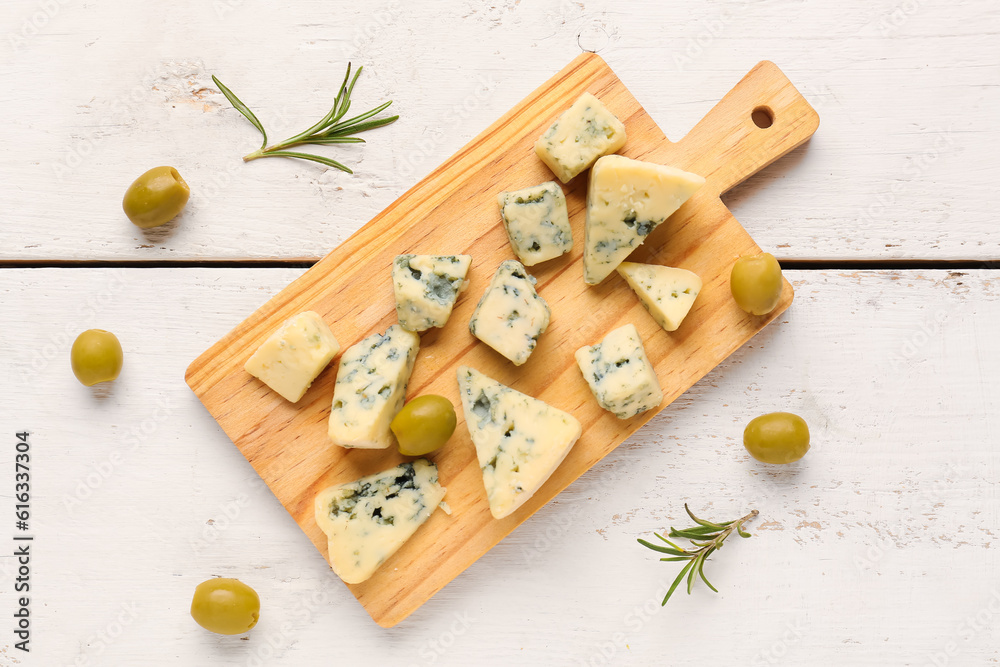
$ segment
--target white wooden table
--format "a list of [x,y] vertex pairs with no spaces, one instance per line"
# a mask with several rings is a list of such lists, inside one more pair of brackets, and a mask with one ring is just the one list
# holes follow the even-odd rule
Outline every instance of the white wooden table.
[[[322,664],[465,665],[980,665],[1000,662],[1000,406],[998,181],[1000,177],[1000,8],[994,0],[807,1],[671,3],[592,0],[420,3],[263,0],[151,1],[6,0],[0,7],[0,288],[3,457],[0,580],[0,665],[318,665]],[[813,140],[726,197],[757,242],[784,260],[798,294],[793,308],[395,629],[380,629],[371,621],[185,385],[182,371],[195,356],[386,205],[583,49],[599,51],[671,138],[679,138],[759,59],[773,59],[818,109],[823,123]],[[276,135],[290,135],[324,113],[347,60],[366,66],[355,95],[359,105],[391,98],[402,120],[369,136],[370,144],[336,150],[356,176],[290,160],[239,161],[257,135],[211,85],[214,72],[252,106]],[[676,570],[634,541],[683,520],[683,502],[716,519],[760,509],[751,539],[730,545],[707,568],[721,594],[699,589],[658,605]],[[15,649],[14,433],[32,433],[31,653]],[[244,639],[205,633],[187,614],[194,586],[213,575],[238,577],[256,588],[263,600],[261,622]],[[120,195],[138,173],[158,164],[176,165],[194,190],[190,207],[167,229],[142,233],[120,214]],[[753,462],[740,444],[743,425],[753,416],[781,408],[807,418],[814,447],[799,465],[780,470]],[[74,335],[93,326],[115,331],[126,349],[125,370],[113,385],[90,391],[75,382],[67,360]]]

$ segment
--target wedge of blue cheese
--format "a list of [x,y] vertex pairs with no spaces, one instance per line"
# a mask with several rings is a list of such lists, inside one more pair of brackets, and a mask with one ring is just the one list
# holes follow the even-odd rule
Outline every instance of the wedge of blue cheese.
[[331,487],[320,492],[315,499],[315,520],[328,539],[328,555],[331,568],[347,584],[356,584],[365,581],[414,534],[419,527],[431,516],[445,495],[446,489],[439,484],[436,466],[424,459],[419,459],[379,473],[364,477],[352,482]]
[[539,337],[546,329],[550,320],[550,311],[546,302],[537,293],[534,286],[536,281],[518,261],[506,260],[500,264],[492,280],[480,300],[469,322],[470,332],[516,365],[523,365],[532,353]]
[[558,467],[582,433],[581,425],[573,416],[542,401],[512,389],[471,368],[462,366],[457,373],[465,421],[476,450],[491,513],[499,520],[513,513],[537,491]]
[[693,305],[702,287],[702,280],[697,274],[681,268],[628,262],[622,262],[617,270],[637,295],[641,303],[659,325],[668,332],[675,331],[686,317]]
[[472,257],[465,255],[439,256],[406,254],[395,257],[392,273],[397,316],[401,327],[413,332],[422,332],[434,327],[443,327],[449,319],[458,296],[468,285],[467,276]]
[[329,436],[334,443],[343,447],[373,449],[389,447],[394,440],[388,425],[403,406],[407,386],[419,347],[419,335],[392,324],[384,334],[373,334],[347,349],[342,355],[335,386],[329,425]]
[[649,234],[687,201],[705,182],[702,177],[676,168],[631,159],[616,155],[609,155],[599,159],[591,171],[587,203],[585,227],[584,278],[587,284],[598,284],[614,271],[621,262],[646,239]]
[[294,403],[300,400],[317,376],[340,351],[339,343],[320,315],[312,311],[306,311],[291,317],[263,343],[245,363],[244,367],[247,372],[260,380],[288,401]]
[[565,196],[560,186],[554,180],[542,184],[514,191],[501,192],[498,198],[501,216],[514,252],[525,266],[531,266],[560,256],[571,251],[573,243]]
[[598,345],[581,347],[575,354],[578,365],[600,406],[620,419],[627,419],[660,405],[663,399],[663,394],[655,372],[647,357],[640,337],[634,325],[628,324],[609,333]]
[[616,152],[625,144],[627,137],[624,125],[600,100],[590,93],[583,93],[546,131],[535,143],[536,154],[564,184],[588,168],[600,157]]

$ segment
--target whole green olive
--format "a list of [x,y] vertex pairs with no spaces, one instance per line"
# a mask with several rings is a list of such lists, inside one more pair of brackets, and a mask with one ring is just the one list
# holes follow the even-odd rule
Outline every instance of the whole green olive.
[[778,305],[783,287],[781,268],[774,256],[769,253],[762,253],[758,255],[740,257],[733,266],[730,279],[731,291],[734,299],[741,309],[753,315],[764,315],[770,313]]
[[800,460],[810,448],[810,436],[808,426],[804,419],[794,414],[786,412],[775,412],[756,417],[746,427],[744,433],[744,446],[751,455],[759,461],[772,464],[785,464]]
[[234,578],[214,578],[201,583],[196,587],[191,606],[191,614],[195,621],[204,628],[217,634],[232,635],[245,633],[255,626],[259,618],[260,606],[260,598],[253,588]]
[[83,332],[76,338],[71,349],[71,366],[74,374],[80,382],[86,386],[91,386],[97,383],[111,381],[117,378],[122,368],[123,362],[123,352],[119,341],[115,335],[107,331],[96,329],[92,329]]
[[174,167],[160,166],[149,170],[136,179],[129,187],[124,196],[122,205],[125,213],[132,223],[141,228],[153,228],[169,222],[183,210],[190,196],[190,189]]
[[457,418],[453,405],[447,398],[437,395],[425,395],[416,398],[407,403],[391,422],[390,427],[398,441],[400,453],[406,456],[421,456],[440,448],[451,436],[456,428]]

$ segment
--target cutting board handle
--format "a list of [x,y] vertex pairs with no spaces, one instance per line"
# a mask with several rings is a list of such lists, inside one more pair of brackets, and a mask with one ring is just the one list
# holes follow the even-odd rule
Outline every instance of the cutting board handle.
[[698,156],[688,169],[706,178],[706,186],[719,196],[806,141],[818,128],[820,117],[774,63],[762,60],[681,140],[688,155]]

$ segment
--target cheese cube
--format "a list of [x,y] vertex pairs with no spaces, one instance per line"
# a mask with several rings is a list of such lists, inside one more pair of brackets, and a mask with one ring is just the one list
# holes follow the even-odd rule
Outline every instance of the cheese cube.
[[290,318],[259,347],[244,365],[246,371],[259,379],[284,398],[293,403],[299,401],[315,379],[341,349],[332,331],[316,312],[306,311]]
[[443,499],[446,489],[439,484],[437,468],[424,458],[385,471],[364,477],[352,482],[328,488],[318,494],[314,503],[314,514],[317,525],[327,535],[329,561],[333,570],[347,584],[357,584],[366,580],[415,533],[418,528],[430,517]]
[[613,413],[620,419],[627,419],[657,406],[663,401],[663,394],[656,375],[646,355],[642,342],[634,325],[628,324],[609,333],[598,345],[581,347],[575,355],[578,364],[595,397],[602,408]]
[[674,168],[613,155],[600,158],[591,170],[587,204],[585,228],[584,279],[587,284],[599,284],[658,226],[672,214],[705,183],[703,177]]
[[524,364],[535,347],[538,339],[549,325],[550,313],[547,303],[535,292],[535,278],[529,275],[519,262],[512,260],[502,262],[479,302],[469,324],[470,332],[516,365]]
[[687,315],[694,303],[702,287],[702,281],[698,275],[688,270],[658,265],[622,262],[617,269],[640,299],[642,304],[660,326],[667,331],[675,331]]
[[421,332],[434,327],[443,327],[449,318],[458,296],[468,285],[466,278],[471,262],[469,255],[437,256],[405,254],[397,256],[394,262],[392,273],[397,315],[400,325],[409,331]]
[[391,325],[384,334],[373,334],[347,349],[341,357],[329,421],[329,436],[334,443],[346,448],[388,448],[394,439],[388,425],[404,405],[406,389],[414,364],[420,341],[418,334],[407,331],[398,325]]
[[563,255],[572,249],[572,236],[564,193],[559,185],[552,180],[540,185],[502,193],[497,197],[501,214],[513,251],[526,267]]
[[491,512],[498,520],[512,514],[537,491],[558,467],[582,433],[582,426],[573,416],[542,401],[512,389],[471,368],[461,366],[457,372],[460,392],[466,424],[475,447]]
[[625,144],[627,137],[623,123],[603,105],[601,101],[590,93],[584,93],[574,104],[561,115],[535,143],[536,154],[564,184],[591,166],[598,158],[615,152]]

